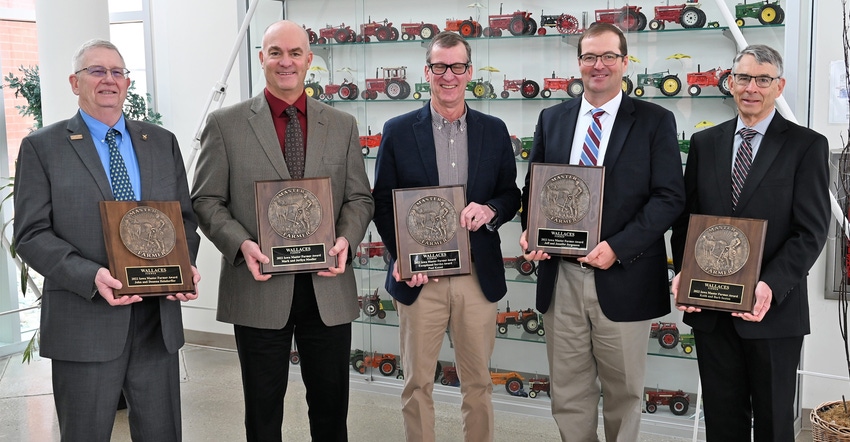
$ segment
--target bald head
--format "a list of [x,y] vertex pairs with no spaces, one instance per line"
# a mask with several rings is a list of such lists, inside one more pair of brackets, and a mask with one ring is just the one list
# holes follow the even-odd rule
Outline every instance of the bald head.
[[305,29],[292,21],[284,20],[272,24],[266,30],[263,37],[262,49],[258,56],[266,78],[266,87],[273,95],[290,104],[294,103],[304,91],[304,79],[312,61],[313,55],[309,47],[309,39]]

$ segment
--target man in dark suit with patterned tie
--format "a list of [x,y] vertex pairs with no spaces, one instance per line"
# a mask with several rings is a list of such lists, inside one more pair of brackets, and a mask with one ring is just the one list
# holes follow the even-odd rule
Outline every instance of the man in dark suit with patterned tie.
[[[597,441],[597,419],[601,385],[606,440],[638,440],[643,398],[647,335],[651,319],[670,313],[666,249],[663,235],[684,208],[684,190],[673,113],[651,103],[630,98],[621,91],[622,76],[628,63],[626,39],[614,25],[594,24],[587,30],[578,42],[578,59],[585,89],[583,96],[543,110],[537,123],[530,162],[605,166],[600,243],[583,257],[575,259],[553,258],[539,250],[530,250],[525,257],[540,261],[537,290],[537,308],[543,313],[547,331],[547,354],[549,359],[552,412],[564,441]],[[527,228],[529,178],[527,174],[523,194],[522,228]],[[524,251],[529,251],[525,231],[519,242]]]
[[[824,246],[829,223],[828,143],[824,136],[788,121],[775,111],[775,101],[784,91],[783,62],[779,53],[768,46],[754,45],[746,48],[735,57],[729,83],[738,111],[739,117],[692,135],[685,175],[686,211],[673,228],[671,243],[677,270],[681,268],[690,213],[768,220],[760,277],[755,289],[755,306],[751,313],[731,313],[682,306],[685,322],[693,327],[703,391],[707,441],[749,441],[752,429],[756,441],[794,441],[794,402],[798,364],[804,335],[810,332],[806,277]],[[678,274],[673,281],[673,292],[680,290]]]
[[[192,263],[200,245],[182,157],[175,135],[159,126],[125,119],[122,110],[130,82],[123,58],[113,43],[95,39],[82,45],[72,60],[74,71],[69,78],[73,92],[79,96],[79,112],[73,117],[36,131],[22,141],[16,172],[14,238],[18,254],[35,270],[45,277],[42,301],[40,355],[51,358],[54,395],[62,441],[110,441],[116,409],[122,390],[128,402],[131,437],[137,441],[181,441],[181,423],[178,350],[184,342],[180,303],[197,298],[197,293],[183,293],[165,297],[113,296],[113,289],[120,289],[122,284],[109,273],[98,202],[114,200],[179,201]],[[200,278],[193,266],[193,279],[196,285]]]

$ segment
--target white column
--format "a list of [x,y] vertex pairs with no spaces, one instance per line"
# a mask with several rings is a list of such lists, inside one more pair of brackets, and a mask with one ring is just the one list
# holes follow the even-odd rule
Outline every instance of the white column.
[[77,98],[71,91],[68,78],[72,71],[71,58],[78,47],[84,42],[93,38],[110,39],[108,0],[78,0],[72,1],[36,0],[36,19],[39,49],[39,67],[43,120],[45,125],[71,117],[78,109]]

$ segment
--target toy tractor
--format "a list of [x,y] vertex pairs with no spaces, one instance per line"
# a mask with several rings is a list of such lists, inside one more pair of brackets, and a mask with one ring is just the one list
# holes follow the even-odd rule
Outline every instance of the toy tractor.
[[[685,154],[689,154],[689,148],[690,140],[686,138],[684,130],[683,130],[681,139],[677,140],[680,152]],[[668,267],[668,282],[672,283],[672,278],[670,275],[670,271]],[[673,271],[673,278],[675,275],[675,271]]]
[[722,94],[728,96],[732,96],[728,86],[728,78],[731,74],[731,69],[715,68],[705,72],[701,72],[698,64],[698,72],[688,73],[686,77],[688,85],[688,94],[692,96],[698,96],[701,92],[701,88],[706,86],[717,87]]
[[689,407],[689,395],[680,390],[650,390],[645,392],[646,411],[649,413],[655,413],[660,405],[667,405],[672,413],[678,416],[684,415],[687,411]]
[[506,373],[490,372],[491,378],[494,385],[505,385],[506,391],[513,396],[521,396],[525,395],[523,388],[523,382],[524,378],[517,372],[504,372]]
[[402,67],[376,68],[376,77],[378,77],[378,70],[383,70],[383,78],[376,78],[366,79],[366,89],[360,93],[363,99],[371,99],[373,100],[377,98],[378,93],[385,93],[390,99],[397,100],[407,98],[411,89],[409,84],[406,80],[406,66],[400,66]]
[[353,351],[350,360],[353,369],[359,373],[364,374],[367,367],[378,368],[381,374],[385,376],[390,376],[395,373],[397,366],[397,357],[392,354],[387,354],[375,352],[371,354],[359,349]]
[[446,26],[443,30],[447,31],[457,32],[465,38],[481,37],[482,33],[482,26],[471,17],[468,19],[462,20],[446,19]]
[[376,316],[380,319],[384,319],[386,317],[386,313],[383,308],[377,289],[373,293],[366,296],[358,296],[358,302],[360,307],[367,316],[372,317]]
[[[371,148],[377,148],[380,144],[382,137],[381,132],[373,136],[369,127],[368,130],[368,135],[360,135],[359,140],[361,147],[361,151],[365,157],[367,156]],[[366,255],[362,255],[358,252],[361,266],[368,264],[368,258],[375,256],[384,255],[383,250],[383,243],[380,243],[381,247],[376,250],[372,248],[368,248],[368,257]]]
[[778,1],[773,1],[767,0],[749,3],[745,0],[744,2],[735,6],[736,25],[741,28],[745,23],[744,18],[757,18],[762,25],[769,25],[780,24],[784,22],[785,14]]
[[527,333],[541,336],[545,336],[545,331],[540,323],[539,314],[531,308],[525,310],[515,311],[511,311],[510,307],[508,302],[505,312],[497,312],[496,321],[497,329],[500,334],[507,334],[507,325],[514,325],[518,328],[521,326]]
[[440,382],[442,385],[458,387],[459,385],[459,380],[456,367],[452,366],[447,367],[443,367]]
[[327,24],[325,28],[320,29],[318,34],[317,43],[322,44],[328,43],[332,39],[339,43],[355,42],[356,38],[356,32],[342,22],[341,26],[335,27]]
[[[529,276],[535,273],[537,267],[534,261],[530,261],[521,256],[510,258],[503,258],[504,267],[514,269],[520,274],[524,276]],[[522,150],[520,139],[512,136],[512,143],[514,146],[515,156],[520,154]]]
[[687,334],[680,335],[680,343],[684,353],[690,355],[694,350],[695,344],[695,340],[692,329],[691,332]]
[[544,78],[543,88],[540,94],[542,98],[550,98],[552,91],[563,90],[572,98],[580,96],[584,92],[584,87],[581,78],[572,77],[568,78],[560,78],[555,76],[555,72],[553,71],[551,78]]
[[536,398],[540,392],[544,392],[551,397],[550,390],[550,382],[548,378],[531,378],[528,380],[529,388],[528,396],[531,398]]
[[646,87],[655,87],[659,89],[664,96],[675,96],[681,91],[681,82],[677,75],[671,74],[667,71],[650,74],[648,74],[645,69],[645,73],[637,75],[636,86],[634,90],[634,95],[640,97],[644,96]]
[[[387,253],[386,248],[383,242],[378,241],[376,242],[364,242],[359,245],[356,254],[359,263],[364,266],[368,264],[370,258],[377,257],[382,257],[385,264],[388,264],[390,260],[390,255]],[[373,135],[372,136],[370,131],[370,135],[365,136],[361,136],[361,145],[363,142],[363,138],[368,136],[377,137],[377,142],[379,146],[381,134]],[[375,143],[373,141],[369,143]]]
[[574,16],[568,14],[552,15],[543,15],[541,11],[540,24],[536,34],[541,35],[545,35],[547,32],[546,28],[554,28],[561,34],[580,34],[583,30],[579,26],[578,19]]
[[502,34],[502,30],[508,30],[513,36],[526,35],[534,35],[537,30],[537,22],[531,17],[531,13],[524,11],[517,11],[511,14],[502,14],[502,5],[500,2],[500,8],[499,15],[490,15],[488,18],[488,26],[483,29],[483,37],[500,37]]
[[[479,99],[486,98],[495,98],[494,88],[490,82],[486,81],[483,78],[473,79],[467,83],[465,90],[472,92],[474,97]],[[430,83],[426,82],[414,84],[414,88],[413,99],[420,99],[423,93],[430,93],[431,91]]]
[[533,137],[521,137],[522,146],[522,150],[520,153],[520,159],[527,160],[530,156],[533,143]]
[[619,27],[624,31],[640,31],[646,28],[647,20],[646,16],[640,11],[641,7],[637,6],[627,6],[616,9],[610,9],[596,10],[595,13],[596,22],[613,24]]
[[675,348],[679,343],[680,335],[676,323],[668,322],[653,322],[651,325],[649,338],[656,338],[660,346],[666,349],[670,349]]
[[706,15],[700,8],[700,4],[695,0],[687,0],[686,4],[682,4],[670,6],[668,1],[668,6],[657,6],[654,8],[655,16],[648,24],[650,30],[663,30],[665,27],[665,22],[678,23],[684,28],[688,29],[705,27],[706,21]]
[[510,95],[510,91],[518,92],[525,98],[534,98],[539,94],[540,88],[539,84],[537,82],[523,78],[522,80],[507,80],[505,75],[503,86],[503,90],[500,95],[503,98],[508,98]]
[[421,22],[419,23],[403,23],[400,25],[401,29],[401,38],[406,41],[411,40],[415,40],[417,36],[424,40],[429,40],[440,31],[437,25],[428,23]]
[[358,86],[354,83],[349,82],[346,78],[341,85],[329,84],[324,87],[324,92],[319,94],[319,98],[326,101],[330,101],[335,93],[341,100],[353,100],[357,98],[359,91]]
[[374,37],[379,41],[397,41],[399,37],[399,32],[398,28],[393,27],[391,22],[384,18],[383,22],[373,22],[365,23],[360,25],[360,33],[357,35],[356,42],[369,42],[372,37]]
[[309,44],[313,45],[318,43],[318,34],[310,28],[307,28],[306,25],[302,25],[302,29],[303,27],[306,33],[307,33],[308,37]]

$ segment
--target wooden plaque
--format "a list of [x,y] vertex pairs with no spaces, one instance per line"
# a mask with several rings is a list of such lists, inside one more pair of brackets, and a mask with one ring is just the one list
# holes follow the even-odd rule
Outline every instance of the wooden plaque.
[[603,192],[604,188],[604,167],[533,163],[531,169],[527,224],[529,250],[541,250],[551,255],[577,257],[586,255],[599,244],[600,236]]
[[393,190],[394,214],[399,274],[403,280],[410,280],[414,274],[422,273],[430,277],[470,274],[470,263],[469,232],[460,226],[460,214],[466,206],[464,186],[441,186],[416,188],[398,189]]
[[320,271],[337,266],[337,259],[327,254],[336,242],[335,223],[330,177],[291,180],[257,181],[255,185],[259,243],[262,253],[269,257],[270,262],[261,266],[262,274],[295,273],[304,273]]
[[100,208],[103,232],[109,263],[110,274],[122,282],[122,289],[113,291],[115,297],[132,295],[149,296],[161,296],[179,293],[193,293],[195,288],[180,204],[175,201],[100,201]]
[[754,291],[760,275],[767,224],[767,220],[701,215],[694,215],[690,217],[676,304],[732,312],[751,312],[755,303]]

